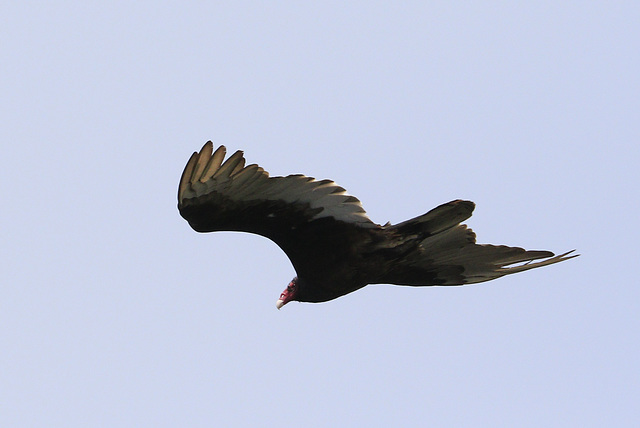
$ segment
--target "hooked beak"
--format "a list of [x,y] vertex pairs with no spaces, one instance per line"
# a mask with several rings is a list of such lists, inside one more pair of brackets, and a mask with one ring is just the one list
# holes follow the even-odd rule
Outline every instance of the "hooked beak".
[[279,298],[276,303],[277,310],[279,310],[286,304],[290,301],[294,299],[294,298],[297,293],[297,277],[295,277],[289,284],[285,290],[281,294]]

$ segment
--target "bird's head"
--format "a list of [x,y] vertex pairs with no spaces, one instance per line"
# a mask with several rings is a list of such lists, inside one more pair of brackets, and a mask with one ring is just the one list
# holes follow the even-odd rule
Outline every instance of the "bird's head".
[[277,309],[279,309],[290,301],[295,299],[296,295],[298,291],[298,278],[294,277],[288,285],[286,289],[282,292],[276,304]]

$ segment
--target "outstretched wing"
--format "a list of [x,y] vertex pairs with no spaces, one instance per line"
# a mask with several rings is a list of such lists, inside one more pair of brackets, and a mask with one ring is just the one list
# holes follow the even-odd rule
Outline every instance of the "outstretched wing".
[[302,175],[292,175],[285,177],[272,177],[262,168],[254,164],[246,166],[242,151],[238,151],[223,162],[226,152],[225,146],[219,146],[214,153],[212,144],[209,140],[199,152],[192,155],[183,172],[178,191],[178,206],[180,213],[197,232],[225,231],[239,231],[259,234],[272,240],[285,251],[298,271],[309,257],[321,257],[324,249],[344,247],[353,236],[367,229],[378,228],[367,216],[358,199],[347,194],[345,189],[330,180],[318,180]]
[[425,239],[420,246],[430,257],[423,261],[422,266],[427,270],[435,273],[438,285],[458,285],[484,282],[507,275],[557,263],[578,256],[572,254],[573,250],[556,256],[552,251],[540,250],[527,250],[523,248],[503,245],[477,244],[475,234],[472,230],[461,224],[442,233]]
[[572,251],[556,256],[551,251],[539,250],[526,250],[522,248],[502,245],[476,244],[476,234],[464,224],[459,224],[470,217],[475,206],[474,202],[457,200],[442,205],[421,216],[390,227],[391,232],[418,236],[418,244],[415,250],[390,266],[389,271],[382,281],[394,284],[419,286],[428,285],[458,285],[483,282],[511,274],[564,261],[577,256],[571,255]]

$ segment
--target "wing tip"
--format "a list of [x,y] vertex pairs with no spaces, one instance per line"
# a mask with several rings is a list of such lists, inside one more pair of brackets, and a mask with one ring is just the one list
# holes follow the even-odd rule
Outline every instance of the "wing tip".
[[213,148],[214,146],[212,141],[208,140],[199,151],[193,152],[186,164],[181,177],[178,190],[178,198],[179,206],[181,206],[189,187],[198,181],[203,181],[206,177],[211,169],[212,163],[215,159],[224,158],[227,148],[223,145],[218,146],[214,153]]
[[199,156],[199,152],[193,152],[184,168],[182,173],[178,190],[178,200],[180,205],[184,197],[185,192],[187,188],[191,182],[191,178],[197,162]]
[[[577,250],[575,249],[555,256],[553,252],[548,252],[550,256],[536,256],[531,258],[530,260],[523,264],[512,266],[509,264],[499,267],[499,270],[504,272],[507,274],[515,273],[531,269],[550,265],[565,261],[579,256],[580,254],[569,255]],[[534,260],[540,260],[535,262]]]
[[582,254],[574,254],[569,256],[569,254],[573,253],[577,250],[575,249],[574,249],[553,257],[558,259],[558,261],[562,261],[567,260],[578,257]]

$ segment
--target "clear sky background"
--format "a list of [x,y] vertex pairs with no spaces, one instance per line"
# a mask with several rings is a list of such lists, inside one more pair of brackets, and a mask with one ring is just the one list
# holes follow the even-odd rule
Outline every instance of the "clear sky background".
[[[636,1],[523,2],[21,2],[0,5],[1,166],[0,323],[0,427],[347,426],[498,426],[543,427],[638,426],[640,285],[637,280],[640,114],[640,7]],[[568,262],[474,286],[442,288],[372,286],[326,304],[290,304],[278,312],[274,302],[295,272],[276,244],[258,236],[234,233],[196,234],[176,212],[177,182],[189,155],[209,139],[245,154],[275,176],[296,173],[335,180],[359,198],[374,222],[400,222],[458,197],[478,204],[469,223],[480,241],[561,252],[575,248],[583,255]]]

